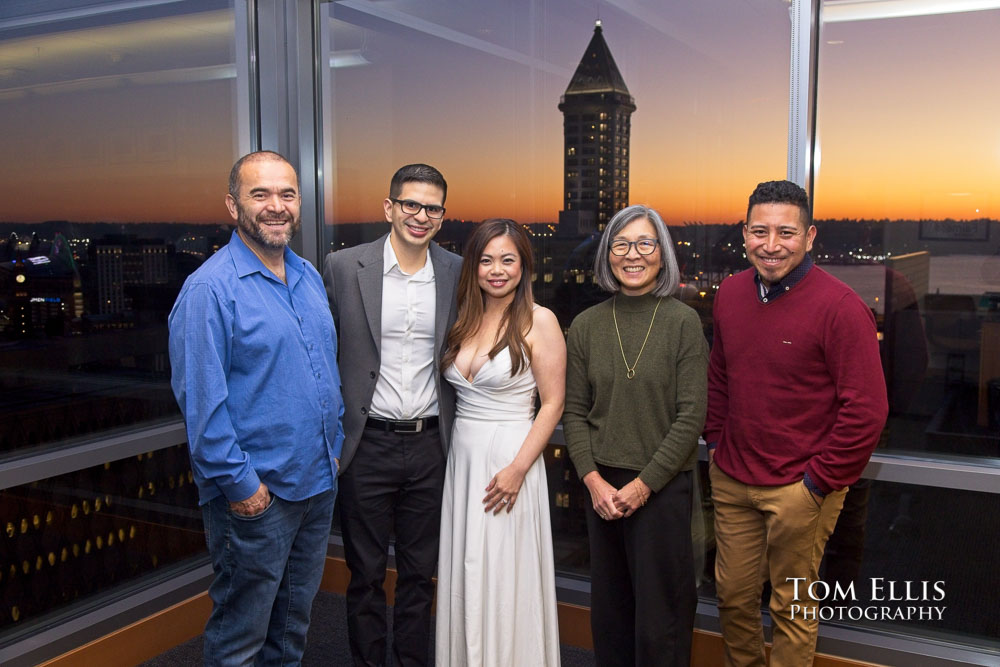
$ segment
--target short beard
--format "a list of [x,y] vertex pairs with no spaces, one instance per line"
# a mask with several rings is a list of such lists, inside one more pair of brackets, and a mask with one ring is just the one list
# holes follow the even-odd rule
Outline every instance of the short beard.
[[262,247],[274,250],[280,250],[285,248],[298,232],[301,226],[300,218],[291,218],[291,223],[283,241],[279,243],[269,240],[263,233],[262,224],[256,219],[251,219],[247,214],[243,207],[237,204],[238,214],[238,229],[244,234]]

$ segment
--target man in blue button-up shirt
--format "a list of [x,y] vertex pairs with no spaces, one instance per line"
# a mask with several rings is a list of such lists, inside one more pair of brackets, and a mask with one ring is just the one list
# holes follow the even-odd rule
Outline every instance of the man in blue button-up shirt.
[[185,419],[194,475],[197,482],[215,578],[209,591],[214,606],[204,634],[205,664],[298,664],[303,653],[312,602],[322,575],[337,488],[337,475],[344,436],[341,421],[343,410],[336,356],[336,336],[322,281],[316,270],[286,246],[300,227],[298,179],[293,167],[277,153],[258,151],[238,160],[231,173],[226,204],[238,227],[230,241],[187,279],[169,317],[172,386]]

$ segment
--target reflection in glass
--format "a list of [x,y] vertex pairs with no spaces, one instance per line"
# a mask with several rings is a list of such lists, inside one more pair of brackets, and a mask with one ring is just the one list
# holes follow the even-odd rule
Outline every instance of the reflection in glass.
[[[448,215],[459,221],[501,216],[527,223],[557,223],[567,199],[577,200],[585,186],[596,199],[602,189],[629,203],[644,203],[657,209],[671,223],[733,223],[742,218],[747,184],[785,171],[789,18],[785,2],[747,3],[726,0],[608,9],[599,16],[569,0],[460,7],[445,2],[324,3],[320,6],[323,98],[324,221],[328,226],[323,247],[331,250],[355,243],[356,234],[339,235],[354,223],[380,222],[390,174],[403,164],[420,161],[437,166],[449,181]],[[562,113],[559,108],[593,36],[596,19],[601,19],[603,36],[636,107],[626,132],[627,114]]]
[[[615,212],[606,207],[640,202],[654,207],[671,225],[684,282],[680,297],[700,313],[710,332],[712,295],[725,274],[746,267],[739,228],[749,191],[756,182],[785,172],[789,20],[786,2],[748,4],[729,0],[609,8],[594,16],[568,0],[459,7],[450,2],[322,3],[323,103],[324,251],[375,240],[387,232],[381,209],[391,175],[400,165],[420,161],[439,167],[449,183],[446,219],[434,241],[460,254],[473,220],[507,216],[527,225],[537,263],[532,285],[537,302],[553,310],[566,330],[577,313],[609,297],[593,283],[593,264],[601,223]],[[561,443],[545,450],[557,570],[585,576],[590,570],[584,517],[592,503]],[[577,90],[615,97],[586,109],[560,105],[575,80]],[[595,44],[596,67],[588,58],[600,17],[602,38],[618,73],[607,67],[602,46]],[[699,525],[699,546],[704,540],[710,516]]]
[[[824,619],[886,630],[938,636],[1000,647],[1000,620],[994,591],[992,568],[972,565],[991,562],[1000,528],[1000,495],[863,480],[867,483],[851,489],[825,556],[821,577],[829,586],[830,594],[824,594]],[[956,517],[976,517],[975,522],[955,521]],[[817,595],[825,593],[827,587],[819,587]]]
[[46,613],[106,593],[155,570],[204,552],[205,545],[196,487],[193,482],[186,445],[182,444],[0,491],[0,589],[3,595],[0,610],[0,631],[19,626]]
[[[820,572],[821,582],[813,586],[813,597],[822,603],[820,618],[824,622],[857,626],[975,644],[1000,650],[1000,627],[992,568],[979,566],[994,558],[996,535],[1000,534],[1000,495],[877,481],[862,478],[848,493],[836,527],[828,542]],[[706,560],[698,594],[710,599],[715,597],[714,574],[715,555],[709,504],[707,510]],[[761,608],[767,610],[770,590],[765,582]],[[956,517],[975,517],[974,521],[956,520]],[[809,596],[809,589],[803,586],[800,594]]]
[[875,313],[878,322],[891,411],[883,447],[937,454],[996,457],[1000,452],[1000,222],[996,207],[1000,186],[996,149],[983,139],[995,132],[995,119],[1000,110],[1000,93],[980,83],[1000,50],[994,37],[1000,26],[1000,9],[955,14],[825,24],[820,56],[818,118],[823,157],[816,184],[815,204],[818,232],[814,258],[825,269],[854,288]]
[[0,173],[9,196],[0,215],[0,407],[0,452],[39,445],[178,415],[168,384],[165,318],[184,279],[229,236],[216,225],[229,223],[222,199],[235,148],[234,10],[232,0],[144,3],[151,7],[47,14],[37,22],[31,12],[45,9],[44,2],[5,7],[0,22],[0,114],[3,118],[4,161]]

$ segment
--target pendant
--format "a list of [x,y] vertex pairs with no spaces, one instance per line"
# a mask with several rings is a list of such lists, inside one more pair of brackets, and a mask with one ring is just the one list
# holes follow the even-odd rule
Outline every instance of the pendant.
[[628,369],[626,374],[626,378],[628,379],[632,379],[635,375],[635,370],[633,369]]

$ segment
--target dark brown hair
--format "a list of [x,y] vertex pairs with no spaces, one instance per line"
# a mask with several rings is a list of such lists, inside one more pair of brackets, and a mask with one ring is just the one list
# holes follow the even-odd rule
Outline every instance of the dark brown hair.
[[403,185],[408,182],[422,182],[438,187],[442,190],[442,205],[444,204],[447,194],[447,184],[441,172],[432,166],[420,163],[403,166],[397,170],[390,181],[389,198],[394,199],[398,198],[402,190]]
[[484,313],[485,297],[478,283],[478,266],[487,244],[496,237],[507,236],[512,239],[521,260],[521,279],[515,290],[514,298],[506,308],[500,323],[501,336],[489,353],[490,360],[506,347],[510,348],[512,367],[512,376],[518,374],[531,360],[525,337],[532,327],[533,294],[531,284],[533,269],[533,258],[530,242],[523,226],[510,219],[488,219],[478,225],[468,239],[463,254],[463,260],[457,294],[457,320],[448,334],[445,354],[442,359],[442,369],[447,369],[454,361],[463,342],[475,335],[481,325]]

